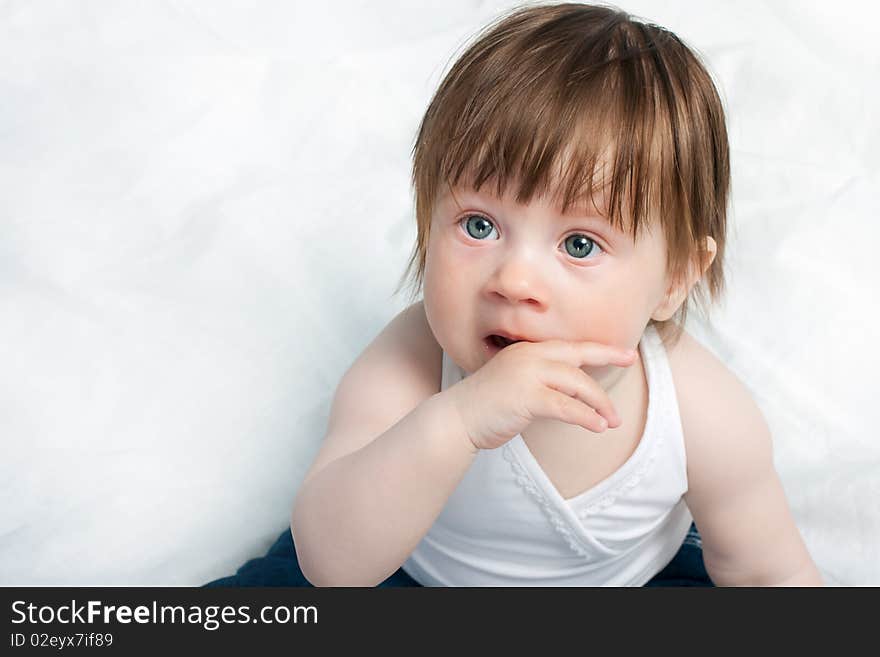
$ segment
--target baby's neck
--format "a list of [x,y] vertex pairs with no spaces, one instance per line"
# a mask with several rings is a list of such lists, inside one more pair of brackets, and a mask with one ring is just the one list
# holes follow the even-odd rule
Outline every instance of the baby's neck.
[[606,393],[613,395],[622,388],[625,381],[628,377],[637,372],[639,368],[635,366],[641,356],[637,351],[637,357],[633,364],[627,367],[621,367],[609,366],[598,368],[584,368],[585,372],[595,380]]

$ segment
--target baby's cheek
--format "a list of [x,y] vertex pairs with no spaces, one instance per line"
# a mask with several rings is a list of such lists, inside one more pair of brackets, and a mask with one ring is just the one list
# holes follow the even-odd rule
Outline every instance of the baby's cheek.
[[460,306],[465,296],[461,287],[464,283],[462,272],[444,257],[442,251],[430,253],[426,263],[424,282],[424,305],[428,321],[438,341],[445,349],[454,332],[453,330],[456,319],[464,316]]
[[584,335],[582,339],[623,348],[635,348],[641,336],[645,324],[642,304],[639,300],[625,294],[616,292],[609,292],[600,298],[594,299],[589,312],[582,317],[579,324],[584,327]]
[[449,306],[453,304],[459,291],[459,272],[446,261],[441,252],[428,259],[426,263],[425,276],[425,286],[424,293],[426,306],[429,304],[441,312],[449,310]]

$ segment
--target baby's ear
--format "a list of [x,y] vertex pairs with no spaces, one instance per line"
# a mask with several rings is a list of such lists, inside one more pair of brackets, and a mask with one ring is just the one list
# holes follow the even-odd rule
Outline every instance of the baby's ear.
[[656,321],[665,321],[671,318],[683,303],[693,287],[699,280],[714,260],[717,250],[717,246],[712,236],[706,236],[705,241],[705,249],[697,255],[703,263],[694,262],[689,270],[686,280],[677,285],[672,285],[661,303],[652,314],[652,319]]

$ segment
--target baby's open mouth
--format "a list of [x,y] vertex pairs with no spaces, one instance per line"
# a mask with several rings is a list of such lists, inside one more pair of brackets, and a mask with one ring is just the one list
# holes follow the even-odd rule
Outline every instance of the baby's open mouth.
[[495,334],[488,336],[487,341],[498,349],[502,349],[512,344],[523,340],[514,340],[510,339]]

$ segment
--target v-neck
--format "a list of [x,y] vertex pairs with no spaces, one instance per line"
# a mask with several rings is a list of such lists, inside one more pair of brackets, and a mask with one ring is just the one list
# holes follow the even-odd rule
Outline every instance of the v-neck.
[[584,510],[600,500],[620,484],[624,484],[642,460],[648,450],[656,439],[657,393],[657,368],[652,351],[646,343],[646,339],[654,340],[659,339],[654,328],[650,326],[639,345],[640,352],[648,385],[648,403],[645,425],[637,447],[625,462],[611,474],[593,486],[569,499],[564,498],[541,467],[521,435],[517,435],[507,443],[519,462],[527,471],[546,496],[558,507],[562,507],[572,513],[572,521],[577,522],[577,512]]
[[[463,530],[476,534],[485,529],[494,554],[498,554],[497,545],[516,545],[539,560],[563,548],[552,534],[557,534],[578,558],[567,569],[586,581],[596,569],[639,568],[630,579],[639,581],[643,574],[672,558],[692,520],[682,496],[687,490],[685,453],[675,391],[665,347],[654,326],[648,326],[639,345],[647,388],[645,425],[634,451],[618,469],[590,488],[566,501],[536,460],[520,434],[497,449],[481,451],[430,531],[431,543],[423,548],[437,559],[450,557],[458,563],[463,553],[478,548],[468,540],[462,545]],[[441,388],[446,389],[466,375],[444,352]],[[522,572],[519,552],[507,555],[510,572]],[[538,522],[542,516],[548,521],[546,528]],[[483,567],[472,565],[484,577]],[[489,577],[501,577],[496,570]]]

